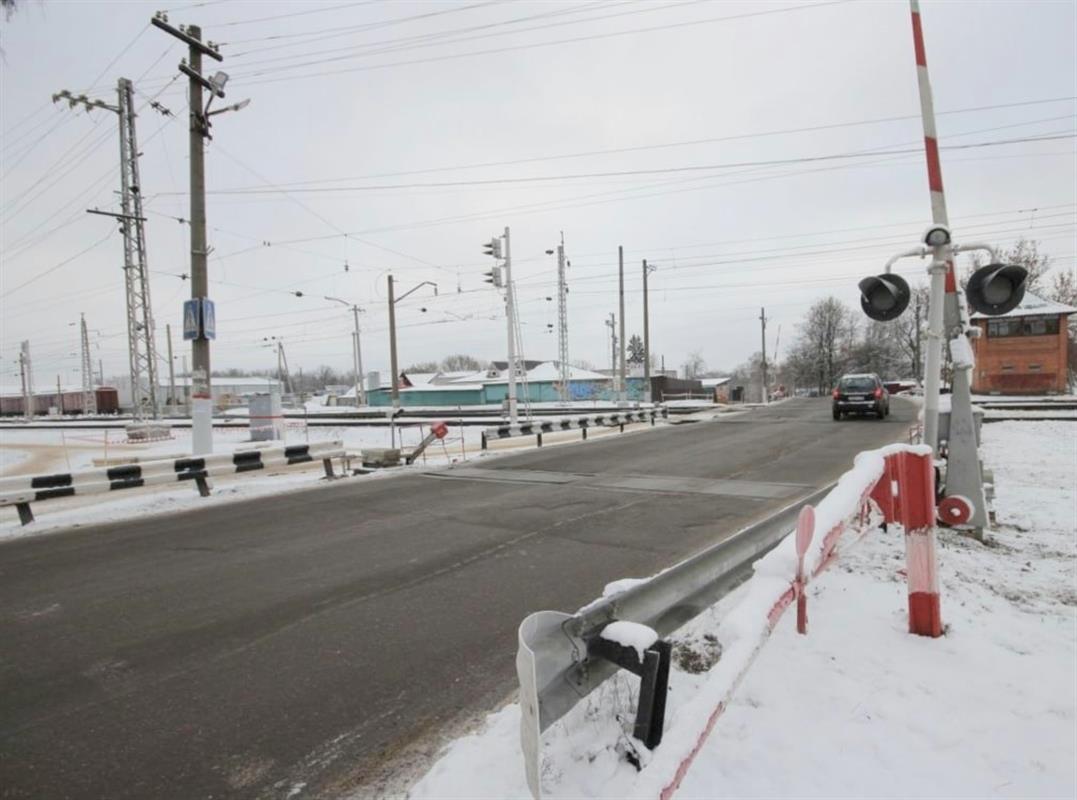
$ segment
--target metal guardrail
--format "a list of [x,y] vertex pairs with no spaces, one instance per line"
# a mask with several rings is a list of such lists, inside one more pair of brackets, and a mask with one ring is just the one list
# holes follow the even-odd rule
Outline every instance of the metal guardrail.
[[804,505],[815,503],[831,490],[833,483],[788,505],[766,519],[747,527],[696,555],[623,592],[597,600],[572,615],[542,612],[555,615],[533,629],[526,643],[533,652],[545,654],[536,671],[539,730],[544,731],[617,671],[618,666],[606,659],[592,655],[589,647],[607,624],[619,620],[630,620],[650,627],[661,637],[667,636],[714,604],[751,575],[752,564],[781,541],[795,525],[797,516]]
[[32,476],[22,476],[0,479],[0,507],[15,505],[23,526],[35,520],[29,503],[70,496],[99,493],[186,481],[193,481],[202,496],[208,496],[210,492],[207,479],[211,477],[292,465],[322,460],[327,478],[334,475],[331,459],[344,456],[341,440],[318,443],[251,450],[205,456],[157,460],[68,473]]
[[[934,525],[937,512],[946,517],[943,505],[936,511],[931,449],[918,445],[895,444],[860,454],[853,468],[835,482],[795,501],[770,516],[662,572],[585,606],[572,615],[549,610],[533,613],[523,620],[518,632],[517,672],[520,682],[521,738],[529,787],[534,797],[540,797],[539,764],[542,733],[621,668],[642,676],[634,734],[651,750],[661,741],[665,686],[662,661],[668,658],[668,636],[713,605],[754,574],[754,564],[797,528],[796,551],[802,560],[814,533],[822,532],[814,572],[823,569],[850,515],[865,521],[869,508],[877,508],[884,522],[900,522],[905,530],[910,604],[910,632],[934,637],[941,634],[934,549]],[[620,632],[612,634],[614,623],[640,626],[652,636],[650,646],[636,658],[625,659],[624,648],[611,648],[607,639],[622,641]],[[803,560],[794,579],[774,607],[778,614],[801,591]],[[798,517],[811,506],[817,506],[804,524],[796,525]],[[642,662],[645,656],[652,664],[650,672]]]
[[591,428],[619,426],[622,433],[625,424],[650,421],[653,427],[657,418],[668,418],[668,409],[660,408],[631,411],[627,411],[557,420],[545,420],[486,428],[482,433],[482,451],[487,449],[489,440],[493,440],[525,436],[536,436],[538,446],[542,446],[544,434],[572,430],[581,430],[583,439],[587,439],[587,431]]

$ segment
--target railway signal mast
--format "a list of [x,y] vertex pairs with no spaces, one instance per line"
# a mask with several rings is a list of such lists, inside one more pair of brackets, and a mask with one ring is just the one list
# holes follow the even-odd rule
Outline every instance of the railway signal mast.
[[502,265],[495,264],[494,268],[486,273],[485,282],[490,283],[496,287],[505,289],[508,334],[507,338],[508,386],[507,404],[510,424],[516,424],[518,419],[517,404],[517,373],[519,368],[517,356],[517,340],[519,333],[515,313],[514,287],[511,278],[510,228],[505,227],[503,237],[494,237],[484,245],[484,254],[503,261]]

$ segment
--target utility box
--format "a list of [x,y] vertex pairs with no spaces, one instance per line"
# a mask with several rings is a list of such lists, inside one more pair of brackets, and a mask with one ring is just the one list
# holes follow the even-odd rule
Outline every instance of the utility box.
[[250,441],[270,441],[283,439],[284,431],[281,396],[278,391],[268,393],[262,393],[251,395],[248,406]]

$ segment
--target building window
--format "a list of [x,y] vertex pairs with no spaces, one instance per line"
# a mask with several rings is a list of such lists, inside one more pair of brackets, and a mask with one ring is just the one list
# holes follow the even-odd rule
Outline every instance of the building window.
[[1010,364],[1001,364],[1001,371],[1006,372],[1010,372],[1014,371],[1014,365]]
[[1001,338],[1023,336],[1057,335],[1059,331],[1059,316],[1030,316],[1029,317],[990,319],[987,324],[987,333],[989,338]]
[[1028,367],[1029,371],[1039,371],[1043,368],[1041,364],[1029,364]]

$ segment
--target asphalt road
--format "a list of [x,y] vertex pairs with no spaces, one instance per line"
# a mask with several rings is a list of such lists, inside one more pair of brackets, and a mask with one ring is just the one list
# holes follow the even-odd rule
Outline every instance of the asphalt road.
[[890,419],[833,422],[827,400],[794,400],[732,419],[676,426],[505,456],[459,470],[381,480],[353,479],[324,488],[168,516],[0,543],[0,796],[26,798],[330,797],[387,793],[464,723],[508,697],[514,686],[515,628],[526,614],[539,609],[573,610],[598,595],[608,580],[653,573],[840,475],[856,452],[905,437],[914,414],[911,404],[895,399]]

